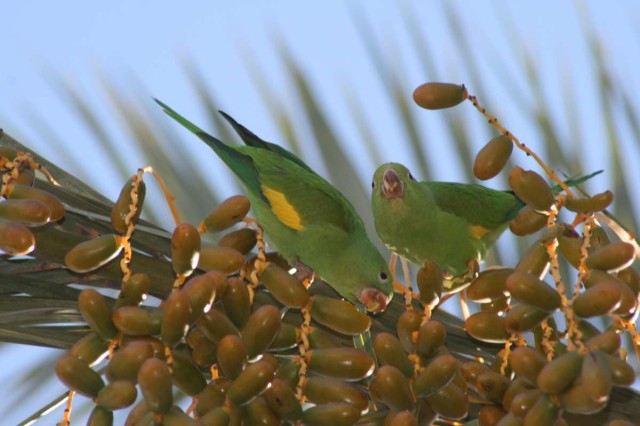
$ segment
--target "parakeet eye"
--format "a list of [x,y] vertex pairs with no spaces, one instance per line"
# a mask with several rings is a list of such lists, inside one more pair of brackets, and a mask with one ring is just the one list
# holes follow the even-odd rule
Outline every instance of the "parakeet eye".
[[388,274],[385,272],[381,272],[379,275],[379,279],[382,284],[388,280]]
[[372,180],[371,187],[372,185],[372,189],[375,189],[375,180]]
[[415,181],[415,179],[411,173],[409,171],[408,176],[409,180],[414,181]]

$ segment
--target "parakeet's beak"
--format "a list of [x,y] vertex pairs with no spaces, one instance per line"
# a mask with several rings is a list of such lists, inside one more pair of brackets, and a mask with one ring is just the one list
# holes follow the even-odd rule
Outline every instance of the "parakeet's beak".
[[375,288],[365,288],[359,293],[357,297],[360,302],[366,307],[367,311],[374,313],[380,313],[384,311],[390,302],[393,296],[393,293],[389,294],[383,292]]
[[397,172],[393,169],[386,169],[382,177],[382,193],[387,199],[391,199],[398,198],[402,196],[404,191],[404,184],[400,178]]

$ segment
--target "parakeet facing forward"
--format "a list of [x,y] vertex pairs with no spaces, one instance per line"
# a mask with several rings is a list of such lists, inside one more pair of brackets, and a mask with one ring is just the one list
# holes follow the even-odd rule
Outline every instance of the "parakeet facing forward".
[[214,150],[243,183],[255,216],[273,245],[291,263],[300,262],[310,268],[327,282],[343,297],[353,303],[362,303],[370,312],[383,312],[393,296],[393,286],[385,260],[368,238],[362,220],[347,199],[335,188],[314,172],[296,156],[277,145],[264,141],[222,112],[223,117],[229,121],[247,146],[231,146],[206,133],[161,102],[157,101],[164,109],[166,113],[195,134]]
[[416,264],[421,265],[428,259],[434,262],[446,273],[454,277],[466,273],[471,261],[481,259],[524,205],[513,193],[491,189],[481,185],[441,182],[417,182],[405,166],[395,163],[387,163],[377,169],[373,178],[372,206],[377,233],[390,250]]
[[[437,264],[450,279],[445,282],[445,292],[454,292],[471,279],[467,275],[472,262],[481,260],[512,220],[525,205],[513,192],[490,189],[481,185],[443,182],[417,182],[405,166],[395,163],[388,163],[379,167],[374,173],[373,182],[372,207],[377,233],[390,250],[415,264],[422,265],[427,259]],[[582,177],[565,181],[567,186],[575,186],[602,172],[601,170]],[[559,192],[561,188],[554,186],[551,191]]]

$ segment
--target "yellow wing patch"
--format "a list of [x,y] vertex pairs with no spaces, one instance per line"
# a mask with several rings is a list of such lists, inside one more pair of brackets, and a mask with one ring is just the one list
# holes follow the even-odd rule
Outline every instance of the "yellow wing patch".
[[470,233],[473,238],[478,239],[482,238],[485,235],[491,231],[492,230],[483,227],[479,225],[474,225],[470,227]]
[[303,229],[302,221],[298,213],[292,205],[288,201],[285,195],[281,192],[275,190],[263,184],[261,187],[263,193],[268,200],[271,206],[271,210],[282,223],[291,228],[299,231]]

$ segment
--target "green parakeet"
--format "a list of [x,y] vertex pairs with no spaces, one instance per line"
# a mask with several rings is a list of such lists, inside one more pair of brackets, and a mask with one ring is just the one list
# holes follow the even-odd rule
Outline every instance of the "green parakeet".
[[231,146],[206,133],[161,102],[156,100],[164,109],[166,113],[192,132],[212,148],[215,152],[239,178],[244,186],[255,216],[271,242],[285,258],[293,264],[299,262],[310,268],[330,285],[343,297],[353,303],[362,303],[370,312],[383,312],[393,296],[393,285],[385,260],[369,239],[361,219],[349,201],[335,188],[313,171],[296,156],[279,146],[261,139],[227,115],[221,112],[239,134],[246,146]]
[[[445,283],[445,292],[457,291],[462,283],[454,277],[465,277],[473,260],[480,261],[513,219],[525,204],[511,192],[491,189],[480,185],[443,182],[418,182],[404,165],[394,163],[388,163],[379,167],[374,173],[373,182],[372,206],[377,233],[391,251],[415,264],[422,265],[427,259],[436,263],[451,280]],[[592,176],[591,175],[571,183],[576,184]]]

